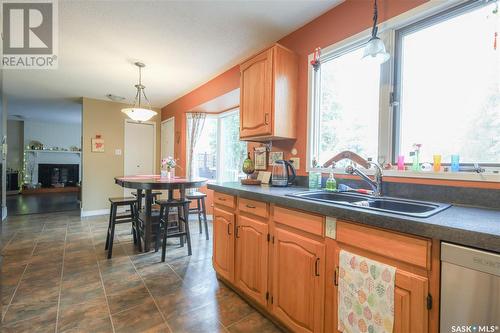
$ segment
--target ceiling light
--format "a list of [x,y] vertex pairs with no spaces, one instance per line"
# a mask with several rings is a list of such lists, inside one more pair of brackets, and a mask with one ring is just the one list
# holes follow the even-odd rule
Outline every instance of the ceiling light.
[[378,15],[378,11],[377,0],[374,0],[374,10],[373,23],[372,34],[370,39],[366,45],[364,50],[363,59],[364,60],[378,64],[381,64],[389,60],[390,56],[387,52],[384,44],[382,40],[377,37],[377,33],[378,29],[377,25]]
[[[144,91],[145,87],[142,83],[142,69],[146,65],[140,62],[135,62],[135,64],[139,69],[139,83],[135,85],[137,91],[133,106],[129,108],[125,108],[120,110],[133,120],[138,121],[147,121],[157,114],[157,112],[153,111],[151,107],[150,103]],[[143,96],[147,103],[147,107],[141,105],[142,100]]]

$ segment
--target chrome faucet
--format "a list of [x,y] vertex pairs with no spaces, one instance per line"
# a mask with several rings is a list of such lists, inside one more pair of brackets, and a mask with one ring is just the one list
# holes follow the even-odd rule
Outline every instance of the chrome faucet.
[[373,196],[380,196],[382,188],[382,169],[378,163],[374,162],[369,159],[367,162],[369,164],[375,166],[375,179],[374,181],[368,176],[357,168],[351,165],[349,165],[345,168],[345,172],[349,174],[355,174],[362,178],[363,180],[369,184],[373,191]]

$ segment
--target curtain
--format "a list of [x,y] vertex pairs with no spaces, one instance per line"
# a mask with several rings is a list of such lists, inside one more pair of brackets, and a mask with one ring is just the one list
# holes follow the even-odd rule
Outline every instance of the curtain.
[[189,126],[188,131],[189,138],[188,157],[187,165],[189,166],[187,172],[187,178],[191,177],[193,174],[193,160],[194,150],[200,138],[200,136],[204,126],[206,117],[206,113],[196,112],[198,113],[192,113],[188,114],[188,122]]

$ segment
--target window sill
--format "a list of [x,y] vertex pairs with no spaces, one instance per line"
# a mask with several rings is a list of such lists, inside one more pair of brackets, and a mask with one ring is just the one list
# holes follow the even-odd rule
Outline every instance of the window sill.
[[[431,179],[441,180],[460,181],[489,182],[496,182],[500,183],[500,173],[494,173],[490,171],[481,173],[469,172],[436,172],[432,171],[428,172],[417,172],[409,170],[402,171],[394,170],[383,170],[383,177],[408,178]],[[332,170],[328,168],[316,168],[307,171],[321,172],[327,174]],[[344,169],[333,169],[334,175],[347,175],[344,170]],[[363,172],[370,176],[374,175],[374,170],[371,169],[367,170],[363,169]]]

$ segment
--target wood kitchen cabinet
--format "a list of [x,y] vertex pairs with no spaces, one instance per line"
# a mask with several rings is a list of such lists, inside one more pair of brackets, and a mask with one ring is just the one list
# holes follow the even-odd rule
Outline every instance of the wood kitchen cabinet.
[[213,266],[217,273],[229,281],[233,281],[234,277],[234,247],[235,243],[234,230],[234,224],[235,218],[234,213],[215,207],[213,213]]
[[297,87],[298,63],[296,54],[277,43],[276,45],[262,52],[240,65],[240,139],[250,141],[264,141],[282,139],[296,139],[296,115],[297,103],[296,99]]
[[246,294],[265,307],[267,303],[268,283],[268,224],[258,219],[240,215],[237,222],[236,233],[235,284]]
[[274,232],[273,261],[273,269],[272,274],[273,278],[272,297],[272,313],[281,321],[295,332],[323,332],[324,274],[324,263],[325,251],[324,244],[313,239],[297,233],[277,227]]
[[[340,221],[337,225],[337,242],[335,252],[335,261],[339,263],[339,255],[341,249],[396,267],[394,298],[394,333],[424,333],[429,331],[430,297],[429,293],[430,249],[430,240],[408,236],[377,229]],[[333,327],[334,331],[337,331],[337,277],[334,275],[334,292],[330,294],[334,297],[331,316],[326,315],[326,320],[334,320],[331,324],[327,322],[327,327]],[[384,242],[384,247],[380,246]]]

